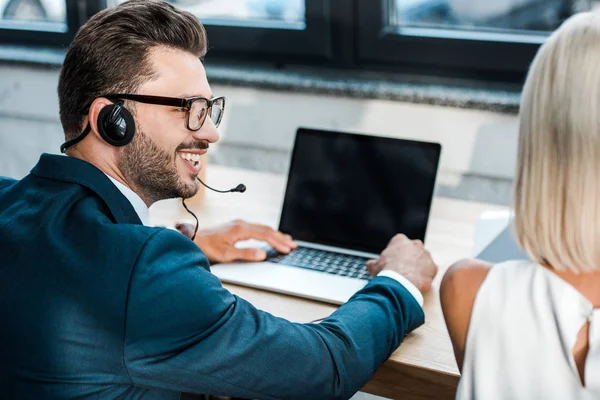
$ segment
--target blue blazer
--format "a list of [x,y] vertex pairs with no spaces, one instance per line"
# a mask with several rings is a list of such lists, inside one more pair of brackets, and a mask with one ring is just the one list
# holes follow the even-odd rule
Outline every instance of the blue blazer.
[[379,276],[320,324],[296,324],[266,313],[227,291],[210,271],[208,260],[193,242],[176,231],[143,226],[130,203],[102,172],[87,162],[69,157],[44,154],[29,175],[19,181],[0,178],[0,367],[0,399],[61,399],[84,398],[119,399],[178,399],[182,392],[199,393],[259,399],[347,399],[362,387],[402,341],[406,334],[424,323],[424,313],[409,292],[395,280]]

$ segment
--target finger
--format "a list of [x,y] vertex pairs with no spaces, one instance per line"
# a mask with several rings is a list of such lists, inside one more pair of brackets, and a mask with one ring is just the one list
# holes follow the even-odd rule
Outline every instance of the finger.
[[186,223],[178,223],[174,226],[178,231],[186,236],[191,239],[193,235],[194,231],[194,227],[190,224]]
[[286,238],[290,245],[293,249],[297,248],[298,245],[297,244],[293,239],[291,235],[285,234],[284,235],[285,239]]
[[262,232],[254,236],[255,240],[256,239],[262,240],[266,242],[278,252],[283,254],[287,254],[297,247],[297,245],[290,246],[287,242],[282,241],[278,235],[267,232]]
[[402,234],[398,234],[392,239],[396,242],[408,242],[410,240],[406,235]]
[[431,270],[431,274],[432,280],[435,278],[439,270],[438,266],[432,260],[431,264],[432,264]]
[[425,247],[424,246],[423,242],[420,240],[412,240],[411,242],[415,245],[421,248]]
[[379,263],[378,260],[369,260],[368,262],[367,260],[366,268],[367,270],[371,276],[375,276],[381,271],[382,267]]
[[423,293],[425,293],[431,290],[432,288],[432,280],[429,280],[422,284],[421,291]]
[[392,244],[408,240],[408,238],[403,234],[397,234],[389,241],[388,246],[392,245]]
[[289,246],[282,244],[279,242],[272,240],[267,240],[267,241],[278,253],[285,254],[289,254],[292,250]]
[[[297,248],[297,244],[289,234],[285,234],[270,227],[262,225],[252,224],[248,224],[248,228],[264,233],[269,238],[280,243],[281,245],[289,247],[291,249]],[[268,239],[265,241],[269,241]]]
[[269,234],[276,240],[280,242],[281,244],[290,248],[291,249],[295,249],[298,247],[297,243],[293,240],[291,236],[270,228],[266,227],[268,229],[267,232]]
[[263,261],[266,259],[267,255],[265,251],[260,249],[252,248],[247,248],[239,249],[232,246],[227,248],[224,252],[223,258],[223,262],[244,261],[250,261],[254,262]]
[[425,262],[424,263],[424,269],[432,278],[436,276],[438,272],[438,266],[434,260],[433,259],[430,252],[428,250],[424,249],[423,253],[420,257],[424,257]]
[[243,240],[252,239],[261,240],[269,243],[277,251],[285,254],[289,253],[292,249],[296,248],[297,244],[283,234],[267,226],[255,224],[241,223],[238,228],[236,240]]

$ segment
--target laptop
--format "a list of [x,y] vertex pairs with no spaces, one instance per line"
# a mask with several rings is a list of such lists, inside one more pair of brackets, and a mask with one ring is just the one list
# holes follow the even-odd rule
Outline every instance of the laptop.
[[297,132],[293,148],[286,190],[279,223],[279,230],[292,236],[300,247],[287,255],[278,254],[270,247],[266,262],[222,264],[211,266],[212,272],[224,282],[282,293],[335,304],[343,304],[355,293],[366,285],[371,278],[366,269],[367,260],[377,258],[395,234],[403,233],[412,239],[425,239],[441,151],[440,144],[301,128]]

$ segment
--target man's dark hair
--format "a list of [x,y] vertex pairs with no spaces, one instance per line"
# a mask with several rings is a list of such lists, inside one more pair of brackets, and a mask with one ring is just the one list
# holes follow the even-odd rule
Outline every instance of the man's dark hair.
[[203,26],[193,14],[176,9],[171,5],[160,0],[129,0],[113,8],[104,10],[93,16],[79,31],[68,49],[59,78],[58,91],[61,123],[67,140],[77,137],[80,132],[84,116],[82,112],[97,98],[108,93],[135,93],[139,86],[153,77],[154,72],[148,58],[149,50],[156,46],[164,46],[185,51],[201,58],[205,55],[207,48],[206,34]]

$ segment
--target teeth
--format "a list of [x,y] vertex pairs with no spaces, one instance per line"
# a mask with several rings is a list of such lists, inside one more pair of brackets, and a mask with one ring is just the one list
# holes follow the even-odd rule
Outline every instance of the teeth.
[[201,160],[201,155],[197,154],[187,153],[179,153],[180,157],[185,160],[192,162],[200,162]]

